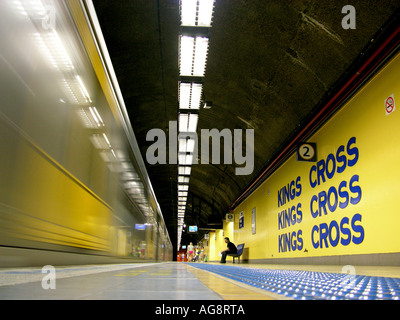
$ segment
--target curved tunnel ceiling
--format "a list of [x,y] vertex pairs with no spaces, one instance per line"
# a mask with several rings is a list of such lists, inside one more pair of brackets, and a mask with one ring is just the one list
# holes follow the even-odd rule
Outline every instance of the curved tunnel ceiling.
[[[216,0],[203,90],[205,100],[212,101],[212,108],[200,110],[198,129],[254,129],[254,169],[251,175],[235,175],[236,165],[200,164],[192,166],[186,215],[186,222],[212,227],[213,223],[221,220],[233,202],[259,173],[307,122],[320,106],[319,102],[330,92],[341,77],[357,60],[359,56],[385,24],[393,18],[400,7],[400,0],[369,1],[356,0],[351,3],[356,8],[356,29],[343,30],[341,22],[344,16],[342,9],[349,1],[315,0],[270,1],[262,0]],[[154,143],[145,139],[149,129],[160,128],[168,133],[169,121],[176,121],[178,116],[178,37],[180,29],[179,0],[93,0],[94,4],[137,140],[145,160],[148,147]],[[149,175],[167,225],[172,242],[176,244],[177,216],[177,164],[150,165],[145,161]],[[197,240],[186,238],[183,242]]]

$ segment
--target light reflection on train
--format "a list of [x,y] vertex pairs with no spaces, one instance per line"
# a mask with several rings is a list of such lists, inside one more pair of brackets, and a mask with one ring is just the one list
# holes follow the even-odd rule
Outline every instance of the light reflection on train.
[[[0,5],[0,212],[0,267],[12,265],[14,260],[10,259],[27,251],[38,250],[48,252],[78,253],[88,257],[93,256],[130,258],[141,260],[172,260],[172,245],[160,210],[151,187],[134,135],[125,129],[129,124],[120,112],[123,107],[113,93],[115,86],[110,81],[103,65],[93,63],[94,38],[82,39],[79,32],[89,29],[85,19],[76,20],[79,15],[70,13],[72,5],[77,13],[83,9],[78,2],[53,0],[1,0]],[[29,259],[22,257],[19,262],[29,266]]]

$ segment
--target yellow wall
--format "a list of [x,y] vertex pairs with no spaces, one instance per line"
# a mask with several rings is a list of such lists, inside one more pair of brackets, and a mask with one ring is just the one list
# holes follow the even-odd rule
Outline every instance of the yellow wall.
[[227,246],[224,240],[225,237],[228,237],[233,243],[235,238],[234,231],[234,222],[229,222],[223,221],[223,229],[209,232],[208,248],[207,252],[209,261],[218,261],[222,258],[219,254],[221,251],[226,250]]
[[[249,251],[249,259],[262,259],[296,257],[309,257],[400,252],[400,216],[398,212],[400,205],[400,171],[398,165],[400,161],[400,110],[395,110],[388,116],[385,111],[385,99],[394,94],[396,103],[400,104],[400,56],[398,55],[361,90],[332,118],[316,133],[308,140],[317,144],[318,163],[298,162],[294,154],[249,197],[235,209],[234,244],[245,243]],[[289,226],[279,225],[285,223],[283,219],[279,220],[280,212],[295,208],[296,217],[292,216],[292,221],[296,220],[295,224]],[[313,218],[312,213],[317,211],[319,199],[324,203],[324,192],[330,195],[329,206],[325,205],[327,212]],[[291,182],[296,196],[279,204],[279,191],[285,187],[290,190]],[[318,168],[313,172],[313,166],[322,169],[323,161],[328,164],[324,179],[313,188],[312,183],[316,181]],[[251,211],[256,207],[256,235],[251,233]],[[242,210],[244,214],[244,227],[239,229],[239,215]],[[290,235],[288,248],[284,242],[285,234]],[[346,166],[343,172],[337,169],[343,167],[346,162]],[[337,204],[334,200],[337,192]],[[333,165],[334,161],[336,165],[335,171]],[[343,208],[338,207],[341,202]]]

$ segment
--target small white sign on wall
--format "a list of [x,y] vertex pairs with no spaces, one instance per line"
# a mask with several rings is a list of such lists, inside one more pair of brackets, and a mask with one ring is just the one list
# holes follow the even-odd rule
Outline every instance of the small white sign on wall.
[[396,110],[395,105],[395,101],[394,94],[390,95],[385,101],[385,109],[386,115],[390,115],[391,114]]
[[244,212],[242,212],[244,211],[240,212],[239,217],[239,229],[240,229],[244,227]]

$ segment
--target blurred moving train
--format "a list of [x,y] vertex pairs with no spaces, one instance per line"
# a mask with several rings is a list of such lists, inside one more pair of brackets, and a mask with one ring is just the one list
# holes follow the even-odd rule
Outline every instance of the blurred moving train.
[[172,260],[172,246],[161,211],[154,193],[130,123],[93,6],[90,0],[0,0],[0,227],[0,267],[78,264],[132,261],[157,261]]

